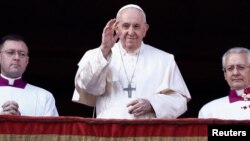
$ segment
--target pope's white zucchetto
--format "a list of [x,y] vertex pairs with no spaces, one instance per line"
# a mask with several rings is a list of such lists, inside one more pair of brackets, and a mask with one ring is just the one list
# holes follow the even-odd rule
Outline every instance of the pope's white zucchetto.
[[118,17],[118,16],[121,12],[122,11],[125,9],[130,8],[135,8],[141,11],[142,11],[142,13],[145,19],[145,23],[146,21],[146,16],[144,10],[139,6],[135,4],[129,4],[127,5],[126,5],[122,7],[121,7],[117,13],[116,18]]

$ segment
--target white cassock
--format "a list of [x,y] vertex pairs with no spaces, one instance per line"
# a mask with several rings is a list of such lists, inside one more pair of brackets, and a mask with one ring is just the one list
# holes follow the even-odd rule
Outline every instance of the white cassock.
[[[229,96],[225,96],[225,97],[220,98],[209,102],[206,104],[200,109],[198,117],[201,118],[214,118],[218,119],[235,120],[249,120],[250,118],[250,101],[238,101],[230,103],[229,98]],[[236,92],[239,94],[243,94],[243,90],[241,90]]]
[[[191,98],[190,94],[174,59],[173,55],[165,52],[143,43],[139,50],[133,54],[128,54],[121,46],[119,42],[113,46],[111,56],[106,60],[103,56],[100,48],[98,48],[87,51],[79,63],[79,67],[75,79],[76,88],[73,95],[72,101],[82,103],[91,106],[96,106],[96,110],[97,118],[117,118],[132,119],[136,117],[128,113],[128,109],[126,106],[131,99],[144,98],[149,100],[155,112],[155,114],[150,113],[138,118],[176,118],[184,113],[187,109],[187,103]],[[132,91],[132,97],[128,98],[128,92],[123,89],[128,87],[128,82],[132,79],[132,87],[136,89]]]
[[[25,88],[21,88],[10,86],[0,86],[0,105],[3,105],[6,101],[11,100],[15,101],[17,102],[19,106],[19,110],[22,116],[58,116],[58,112],[56,107],[54,98],[52,94],[46,90],[36,86],[30,84],[26,84]],[[1,108],[0,106],[1,110],[2,112],[2,106]]]

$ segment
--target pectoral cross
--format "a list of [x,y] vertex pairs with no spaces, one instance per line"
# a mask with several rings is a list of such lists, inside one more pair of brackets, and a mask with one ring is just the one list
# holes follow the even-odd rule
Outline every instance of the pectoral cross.
[[123,88],[123,90],[128,92],[128,97],[131,98],[133,89],[135,92],[136,88],[131,86],[131,83],[129,83],[127,88]]

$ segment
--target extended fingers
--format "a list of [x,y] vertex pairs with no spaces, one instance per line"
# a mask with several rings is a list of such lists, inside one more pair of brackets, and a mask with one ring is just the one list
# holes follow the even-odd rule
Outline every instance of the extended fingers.
[[116,19],[112,19],[109,21],[108,22],[104,28],[105,32],[107,30],[114,30],[115,28],[116,23],[115,25],[116,21]]

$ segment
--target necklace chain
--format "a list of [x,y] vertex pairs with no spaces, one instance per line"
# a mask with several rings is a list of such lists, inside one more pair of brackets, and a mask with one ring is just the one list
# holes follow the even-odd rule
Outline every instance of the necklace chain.
[[131,84],[134,76],[137,65],[139,58],[140,52],[140,48],[138,54],[137,55],[136,64],[135,62],[135,67],[132,74],[131,79],[129,79],[128,73],[127,73],[124,62],[123,57],[120,46],[119,44],[120,53],[123,66],[126,76],[127,80],[128,80],[129,84]]

